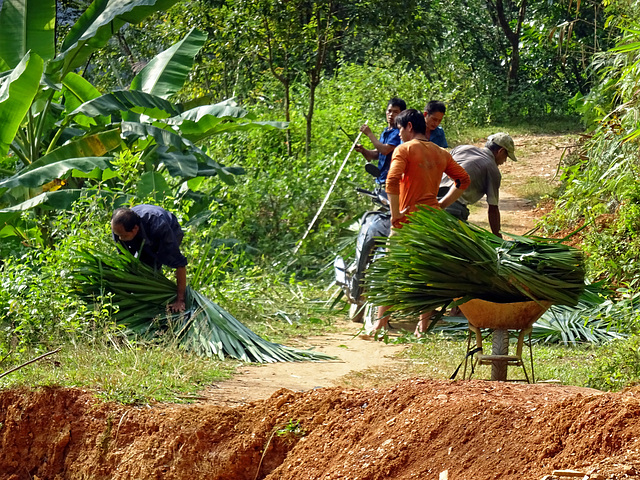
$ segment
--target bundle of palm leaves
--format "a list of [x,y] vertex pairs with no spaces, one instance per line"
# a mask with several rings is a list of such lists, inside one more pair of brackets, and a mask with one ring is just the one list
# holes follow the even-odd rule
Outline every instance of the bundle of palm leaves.
[[176,298],[176,284],[152,268],[142,263],[123,249],[120,256],[97,251],[82,250],[77,252],[78,260],[71,273],[72,282],[78,294],[90,302],[99,297],[111,296],[110,302],[119,308],[113,316],[117,323],[124,326],[128,332],[150,340],[161,334],[168,334],[177,340],[181,346],[200,355],[217,356],[223,360],[225,355],[248,362],[316,361],[334,358],[321,353],[296,349],[264,340],[215,303],[188,286],[185,301],[187,311],[177,314],[167,311],[167,305]]
[[512,236],[515,241],[504,241],[486,230],[463,222],[443,211],[426,207],[410,215],[411,221],[389,239],[387,256],[374,261],[366,278],[369,300],[375,304],[392,306],[393,310],[411,314],[428,311],[449,304],[455,299],[462,298],[459,303],[475,298],[501,303],[544,300],[563,305],[575,305],[584,289],[584,270],[582,252],[553,240],[536,237]]

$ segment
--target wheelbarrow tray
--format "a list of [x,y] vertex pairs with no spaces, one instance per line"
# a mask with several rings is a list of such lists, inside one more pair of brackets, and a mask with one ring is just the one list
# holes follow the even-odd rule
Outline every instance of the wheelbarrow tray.
[[470,324],[478,328],[486,328],[496,330],[525,330],[532,326],[535,322],[553,303],[546,301],[530,301],[506,303],[499,303],[491,302],[479,299],[474,299],[458,306],[467,319]]

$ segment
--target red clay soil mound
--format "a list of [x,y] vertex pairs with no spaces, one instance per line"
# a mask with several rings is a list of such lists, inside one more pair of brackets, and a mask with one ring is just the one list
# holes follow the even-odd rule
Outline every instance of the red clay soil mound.
[[[315,479],[438,479],[446,469],[450,480],[517,479],[541,479],[555,469],[575,469],[606,479],[639,478],[640,462],[640,389],[611,394],[571,387],[476,381],[434,381],[415,379],[386,389],[368,390],[320,389],[296,393],[282,389],[267,400],[233,408],[203,404],[132,407],[100,402],[88,391],[48,388],[36,391],[16,390],[0,392],[0,480],[123,479],[294,480]],[[298,421],[303,432],[293,428]]]

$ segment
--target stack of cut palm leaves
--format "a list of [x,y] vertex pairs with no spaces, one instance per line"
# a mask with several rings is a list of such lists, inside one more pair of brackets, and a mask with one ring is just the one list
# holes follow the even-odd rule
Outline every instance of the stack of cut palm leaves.
[[389,239],[387,255],[373,263],[366,278],[369,300],[375,304],[391,306],[393,310],[411,314],[428,311],[447,305],[454,299],[463,298],[459,303],[475,298],[501,303],[544,300],[561,305],[575,305],[584,289],[584,270],[582,252],[553,240],[536,237],[512,236],[515,241],[504,241],[485,230],[463,222],[443,211],[429,208],[422,208],[410,216],[410,221]]
[[334,358],[317,352],[296,349],[267,341],[253,332],[215,303],[188,286],[186,293],[186,311],[175,315],[167,311],[167,305],[176,298],[176,284],[124,251],[122,255],[107,254],[102,252],[82,250],[78,252],[78,262],[71,274],[73,283],[80,296],[90,301],[111,294],[111,303],[118,306],[118,310],[114,315],[116,322],[126,327],[127,331],[144,338],[154,338],[163,333],[177,340],[181,346],[200,355],[217,356],[223,360],[225,355],[248,362],[320,361]]

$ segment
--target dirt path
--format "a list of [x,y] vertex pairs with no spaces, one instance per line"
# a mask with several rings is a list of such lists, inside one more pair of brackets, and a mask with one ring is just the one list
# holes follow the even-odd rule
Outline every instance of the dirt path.
[[[500,167],[503,176],[500,194],[500,208],[503,231],[518,234],[524,234],[533,228],[540,213],[533,201],[523,197],[523,192],[539,190],[541,185],[556,187],[558,183],[556,177],[559,162],[566,148],[576,145],[574,137],[563,135],[554,136],[534,135],[514,136],[518,162],[508,161]],[[484,228],[489,229],[486,213],[487,207],[486,202],[482,200],[472,207],[470,218],[471,222]]]
[[[342,377],[373,368],[385,368],[392,371],[401,362],[396,355],[406,347],[401,345],[387,345],[381,342],[367,341],[355,336],[360,325],[345,321],[338,324],[339,332],[329,336],[307,339],[310,346],[315,346],[319,351],[338,357],[340,361],[320,363],[284,363],[244,366],[233,379],[218,384],[204,392],[211,402],[220,405],[236,405],[267,398],[282,387],[295,391],[304,391],[318,387],[338,386]],[[518,193],[527,188],[526,183],[552,182],[557,170],[558,163],[565,147],[572,144],[572,138],[565,136],[527,136],[514,137],[518,162],[509,161],[501,167],[503,175],[500,206],[504,231],[517,234],[524,234],[535,226],[534,202],[520,197]],[[470,221],[485,228],[489,228],[486,214],[487,208],[485,202],[480,202],[471,212]],[[410,331],[415,327],[408,323],[400,326]],[[482,147],[484,140],[477,145]]]
[[310,346],[314,346],[317,351],[337,357],[337,361],[323,362],[278,363],[259,365],[249,365],[242,367],[234,378],[207,389],[203,394],[214,404],[231,406],[267,398],[279,389],[284,388],[294,391],[305,391],[320,387],[328,387],[336,385],[336,380],[355,371],[384,366],[391,368],[400,361],[394,356],[406,347],[399,345],[387,345],[381,342],[365,341],[356,335],[361,325],[346,321],[337,324],[339,332],[325,336],[307,338],[306,343]]

